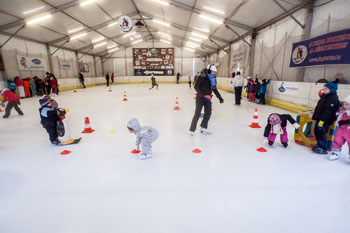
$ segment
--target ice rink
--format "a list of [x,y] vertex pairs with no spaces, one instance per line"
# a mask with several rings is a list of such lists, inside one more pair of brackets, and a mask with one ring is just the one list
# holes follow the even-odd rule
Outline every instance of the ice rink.
[[[223,91],[224,104],[220,104],[217,98],[213,98],[213,113],[208,125],[213,135],[199,135],[199,124],[195,135],[191,137],[188,131],[195,110],[194,90],[183,84],[160,84],[159,90],[148,90],[149,84],[134,85],[114,85],[111,92],[104,86],[63,92],[55,98],[60,107],[69,109],[67,116],[74,138],[82,137],[80,144],[61,147],[51,145],[46,132],[40,123],[38,97],[22,100],[20,107],[25,115],[20,117],[13,109],[9,119],[0,119],[0,233],[9,233],[160,233],[346,233],[350,232],[350,165],[347,146],[343,148],[340,160],[329,162],[326,155],[313,154],[309,148],[298,145],[293,140],[294,128],[288,123],[289,149],[282,148],[278,137],[274,146],[266,154],[255,151],[262,145],[264,124],[270,112],[289,113],[284,110],[269,106],[256,105],[244,99],[241,106],[234,106],[234,95]],[[133,117],[139,119],[141,125],[152,126],[159,131],[160,136],[153,146],[153,158],[140,161],[137,156],[129,152],[135,148],[135,136],[126,129],[128,120]],[[260,129],[249,128],[256,107],[258,108]],[[89,117],[91,126],[96,131],[91,134],[82,134],[85,117]],[[174,111],[175,97],[179,98],[180,111]],[[200,148],[203,152],[195,155],[191,150]],[[71,154],[59,155],[64,150],[71,150]],[[122,101],[124,90],[129,101]],[[296,114],[290,113],[295,118]]]

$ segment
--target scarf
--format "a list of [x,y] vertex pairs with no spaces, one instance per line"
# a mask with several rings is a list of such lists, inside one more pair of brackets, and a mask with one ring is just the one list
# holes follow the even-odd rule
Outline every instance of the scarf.
[[342,120],[343,115],[346,114],[349,116],[350,116],[350,110],[346,110],[342,107],[341,106],[339,113],[339,114],[336,121],[336,127],[340,127],[339,126],[338,122],[341,120]]
[[212,74],[207,73],[207,75],[209,78],[211,85],[211,89],[216,89],[217,81],[216,80],[216,76]]

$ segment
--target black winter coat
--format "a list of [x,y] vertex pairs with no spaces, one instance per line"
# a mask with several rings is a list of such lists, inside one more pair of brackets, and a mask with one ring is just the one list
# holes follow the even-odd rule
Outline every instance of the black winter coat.
[[323,121],[326,125],[330,126],[336,119],[336,113],[340,105],[337,93],[330,93],[322,96],[316,106],[312,119],[318,121]]
[[211,88],[211,85],[209,77],[207,75],[207,69],[203,69],[201,72],[201,74],[196,82],[194,87],[197,92],[197,96],[199,97],[203,97],[205,95],[212,95],[212,93],[213,91],[218,99],[222,99],[222,98],[219,92],[216,88],[214,89]]
[[[47,107],[43,107],[39,109],[39,111],[41,119],[41,124],[42,124],[44,128],[56,126],[58,118],[58,116],[56,110],[52,108]],[[42,115],[43,110],[46,111],[46,112],[47,116],[48,117],[46,117]],[[47,111],[45,110],[49,110]]]
[[280,118],[282,122],[281,125],[282,129],[284,127],[286,127],[287,123],[288,120],[291,124],[297,123],[296,122],[293,117],[289,114],[281,114],[273,113],[271,114],[270,114],[267,121],[267,125],[266,125],[264,133],[264,137],[268,137],[271,130],[271,126],[273,125],[269,124],[269,119],[272,114],[277,114]]

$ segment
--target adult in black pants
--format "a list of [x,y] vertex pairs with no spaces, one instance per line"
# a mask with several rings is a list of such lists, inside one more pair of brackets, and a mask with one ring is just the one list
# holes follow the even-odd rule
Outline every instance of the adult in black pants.
[[86,87],[84,83],[85,80],[83,74],[81,73],[79,73],[79,80],[83,87],[83,88],[87,88]]
[[49,95],[50,95],[51,91],[51,87],[50,80],[51,74],[48,72],[46,72],[46,76],[44,80],[46,94]]
[[109,86],[109,73],[107,73],[105,77],[106,79],[106,85]]
[[216,77],[217,68],[212,64],[208,65],[207,69],[203,69],[201,72],[201,75],[198,79],[194,87],[197,92],[196,105],[195,114],[194,114],[190,128],[190,135],[193,136],[196,129],[197,123],[201,114],[201,111],[204,105],[204,116],[202,121],[200,125],[201,127],[201,133],[206,134],[211,134],[211,132],[207,130],[209,120],[211,115],[212,107],[211,96],[212,98],[212,92],[214,92],[216,96],[222,104],[224,101],[217,89],[216,84],[217,84]]
[[239,70],[236,75],[234,77],[232,81],[232,85],[235,92],[235,105],[240,105],[241,103],[241,99],[242,91],[244,83],[244,80],[242,75],[241,77]]

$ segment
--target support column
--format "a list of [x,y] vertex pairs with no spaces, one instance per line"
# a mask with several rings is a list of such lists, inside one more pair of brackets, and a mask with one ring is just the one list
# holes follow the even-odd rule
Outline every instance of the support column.
[[[311,2],[307,11],[307,13],[305,21],[305,26],[303,34],[301,40],[306,40],[310,38],[311,29],[312,25],[313,14],[314,10],[314,1],[311,1]],[[303,67],[299,68],[297,73],[297,77],[296,81],[301,82],[303,82],[304,81],[305,69],[306,68]]]
[[52,58],[49,46],[46,42],[45,46],[46,45],[48,57],[49,65],[50,73],[53,73],[53,69]]
[[97,77],[97,71],[96,67],[97,69],[96,62],[96,58],[97,57],[93,56],[94,64],[95,75],[94,73],[95,77]]
[[79,62],[78,51],[75,51],[76,58],[77,72],[80,73]]
[[253,77],[254,73],[255,52],[256,40],[257,33],[255,32],[253,32],[252,35],[251,45],[250,48],[250,52],[249,57],[250,55],[249,66],[249,70],[248,75],[251,77]]

